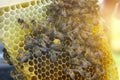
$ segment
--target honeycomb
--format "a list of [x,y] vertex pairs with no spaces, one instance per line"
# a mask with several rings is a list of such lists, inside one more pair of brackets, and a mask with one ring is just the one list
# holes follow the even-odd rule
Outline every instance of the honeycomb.
[[117,69],[113,60],[108,42],[108,41],[105,35],[104,26],[100,19],[99,5],[97,5],[97,0],[61,0],[34,0],[36,1],[32,1],[20,4],[9,6],[2,8],[0,8],[0,39],[2,43],[3,43],[5,47],[4,52],[5,50],[4,57],[7,63],[11,65],[13,64],[15,68],[15,70],[11,71],[11,76],[16,80],[119,80],[118,78],[118,74]]

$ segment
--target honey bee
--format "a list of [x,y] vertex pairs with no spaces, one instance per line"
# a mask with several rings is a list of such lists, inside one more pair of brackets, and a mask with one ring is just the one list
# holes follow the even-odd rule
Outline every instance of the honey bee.
[[28,60],[32,55],[31,56],[30,52],[26,51],[27,52],[23,52],[22,50],[17,51],[19,52],[19,55],[17,56],[17,60],[21,62],[27,62]]
[[48,17],[46,18],[46,22],[52,22],[54,20],[52,18]]
[[31,23],[34,25],[36,25],[36,21],[35,20],[31,20]]
[[73,58],[77,56],[78,56],[77,51],[76,53],[73,49],[69,48],[68,49],[69,51],[68,52],[71,58]]
[[76,65],[80,65],[80,60],[79,59],[75,57],[75,58],[70,59],[69,62],[71,64]]
[[40,50],[43,52],[47,52],[47,48],[41,47],[40,46]]
[[100,65],[101,64],[99,60],[100,59],[95,58],[94,53],[92,52],[88,53],[90,54],[86,54],[86,60],[93,64],[94,65]]
[[65,37],[61,32],[57,32],[57,33],[56,37],[60,39],[60,40],[64,40],[64,36]]
[[42,37],[43,35],[43,40],[45,43],[46,44],[50,44],[51,42],[48,36],[43,34]]
[[19,18],[18,19],[18,23],[23,24],[24,22],[24,20]]
[[8,53],[6,49],[4,47],[2,51],[3,51],[3,56],[5,60],[9,65],[13,65],[11,58]]
[[51,44],[51,49],[53,49],[57,51],[61,50],[63,45],[61,44]]
[[104,54],[100,51],[96,51],[94,54],[95,58],[100,59],[104,58],[103,57],[102,55]]
[[48,32],[48,27],[44,24],[42,22],[38,22],[38,26],[41,28],[42,32],[47,34]]
[[40,28],[36,22],[35,20],[31,20],[31,21],[33,28],[33,35],[36,36],[37,36],[37,35],[39,32],[39,28]]
[[100,72],[98,73],[99,72],[95,73],[94,74],[91,79],[94,80],[98,79],[99,77],[105,73],[105,71]]
[[82,65],[81,63],[82,68],[86,68],[85,69],[89,67],[90,66],[92,66],[92,64],[84,58],[82,60],[81,58]]
[[89,38],[88,34],[84,31],[81,32],[81,36],[84,40],[85,39]]
[[72,80],[75,80],[75,75],[72,69],[64,69],[64,72],[68,75],[69,75]]
[[62,9],[62,14],[65,18],[67,15],[67,13],[65,9],[63,11]]
[[50,58],[52,62],[55,62],[57,60],[57,56],[55,52],[54,51],[50,51]]
[[12,70],[10,74],[15,80],[19,79],[20,80],[24,80],[24,76],[20,73],[15,70]]
[[86,78],[86,80],[93,80],[91,77],[91,73],[90,72],[86,72],[85,74]]
[[29,29],[29,25],[22,19],[18,18],[18,22],[21,26],[22,24],[22,29],[25,28],[25,29]]
[[28,49],[32,49],[33,47],[33,39],[30,35],[26,35],[25,38],[25,48]]
[[73,49],[77,49],[80,45],[79,44],[75,44],[73,43],[71,47]]
[[35,46],[33,49],[33,51],[36,57],[40,57],[42,54],[41,50],[40,50],[39,46]]
[[75,72],[78,72],[83,78],[85,76],[85,72],[81,66],[75,66],[74,69],[71,69]]
[[46,43],[43,39],[40,45],[45,48],[47,47],[46,44]]

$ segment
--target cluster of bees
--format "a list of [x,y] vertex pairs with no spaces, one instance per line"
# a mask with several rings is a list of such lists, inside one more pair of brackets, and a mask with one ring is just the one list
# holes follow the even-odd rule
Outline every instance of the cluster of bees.
[[[21,62],[25,62],[34,54],[35,57],[41,57],[42,54],[45,54],[50,53],[50,57],[52,61],[56,61],[57,59],[57,54],[58,56],[61,52],[60,51],[62,50],[61,46],[62,48],[62,43],[61,45],[59,40],[59,43],[54,42],[58,39],[53,36],[56,35],[55,31],[56,31],[54,27],[53,32],[51,29],[50,32],[48,28],[47,30],[47,26],[40,22],[36,23],[33,19],[31,22],[33,26],[33,31],[30,35],[26,35],[25,38],[25,47],[24,47],[26,51],[19,50],[19,54],[17,59]],[[23,24],[22,27],[24,25],[24,28],[27,28],[25,27],[24,23],[25,24],[24,20],[20,19],[18,19],[18,23]],[[39,27],[40,29],[42,31],[39,31]],[[29,26],[28,24],[27,26]]]
[[[47,21],[50,21],[52,25],[54,25],[57,31],[58,35],[60,35],[58,38],[63,42],[65,51],[69,53],[71,58],[70,57],[69,64],[72,66],[69,68],[65,68],[67,69],[63,70],[66,74],[70,76],[72,80],[75,80],[75,73],[79,73],[80,76],[83,77],[84,80],[94,80],[98,79],[103,75],[105,74],[105,70],[103,68],[101,61],[104,55],[103,56],[103,52],[98,49],[98,45],[99,47],[101,45],[100,41],[102,38],[101,39],[101,34],[98,33],[98,34],[94,36],[92,32],[90,31],[93,26],[99,25],[99,21],[98,17],[99,17],[98,11],[99,13],[99,8],[97,4],[97,0],[87,1],[89,0],[59,0],[52,5],[48,8],[48,15]],[[89,69],[92,68],[92,70]],[[96,41],[97,40],[99,41]]]
[[[101,39],[101,34],[94,35],[91,31],[92,27],[98,25],[99,25],[99,11],[98,13],[99,8],[97,4],[97,0],[91,0],[93,1],[85,0],[55,0],[55,1],[52,5],[48,6],[46,22],[44,23],[40,21],[38,21],[32,20],[30,24],[34,27],[33,28],[32,32],[28,35],[26,35],[24,43],[25,43],[25,51],[20,50],[18,51],[19,53],[17,59],[19,63],[25,63],[33,56],[37,58],[41,57],[44,54],[49,54],[50,59],[52,62],[56,62],[57,60],[58,55],[60,55],[62,53],[69,53],[70,60],[69,58],[68,62],[71,67],[70,67],[63,69],[64,75],[68,75],[71,79],[71,80],[75,80],[76,78],[76,74],[79,74],[79,77],[82,77],[83,80],[98,80],[105,74],[105,70],[103,68],[102,62],[103,56],[104,56],[102,51],[98,49],[98,45],[99,47],[101,45],[100,41],[102,38]],[[18,21],[18,22],[22,27],[22,29],[27,29],[30,27],[29,26],[24,20],[19,18]],[[13,74],[18,74],[18,75],[23,77],[21,74],[13,72]]]

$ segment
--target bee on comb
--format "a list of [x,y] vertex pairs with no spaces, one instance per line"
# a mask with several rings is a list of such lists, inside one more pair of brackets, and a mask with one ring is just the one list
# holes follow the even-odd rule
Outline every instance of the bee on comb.
[[25,28],[25,29],[29,29],[29,25],[23,20],[24,19],[18,18],[17,22],[21,25],[22,25],[22,29]]
[[4,47],[2,51],[4,52],[3,56],[6,61],[9,65],[12,65],[13,64],[9,55],[6,49]]

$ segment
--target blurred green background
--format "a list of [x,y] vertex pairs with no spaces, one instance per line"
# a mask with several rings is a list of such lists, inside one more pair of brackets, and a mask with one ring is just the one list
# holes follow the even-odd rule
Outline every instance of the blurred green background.
[[[118,67],[118,71],[119,71],[119,78],[120,78],[120,53],[116,52],[111,53],[113,54],[113,57],[116,63],[116,65]],[[119,80],[120,80],[120,79]]]

